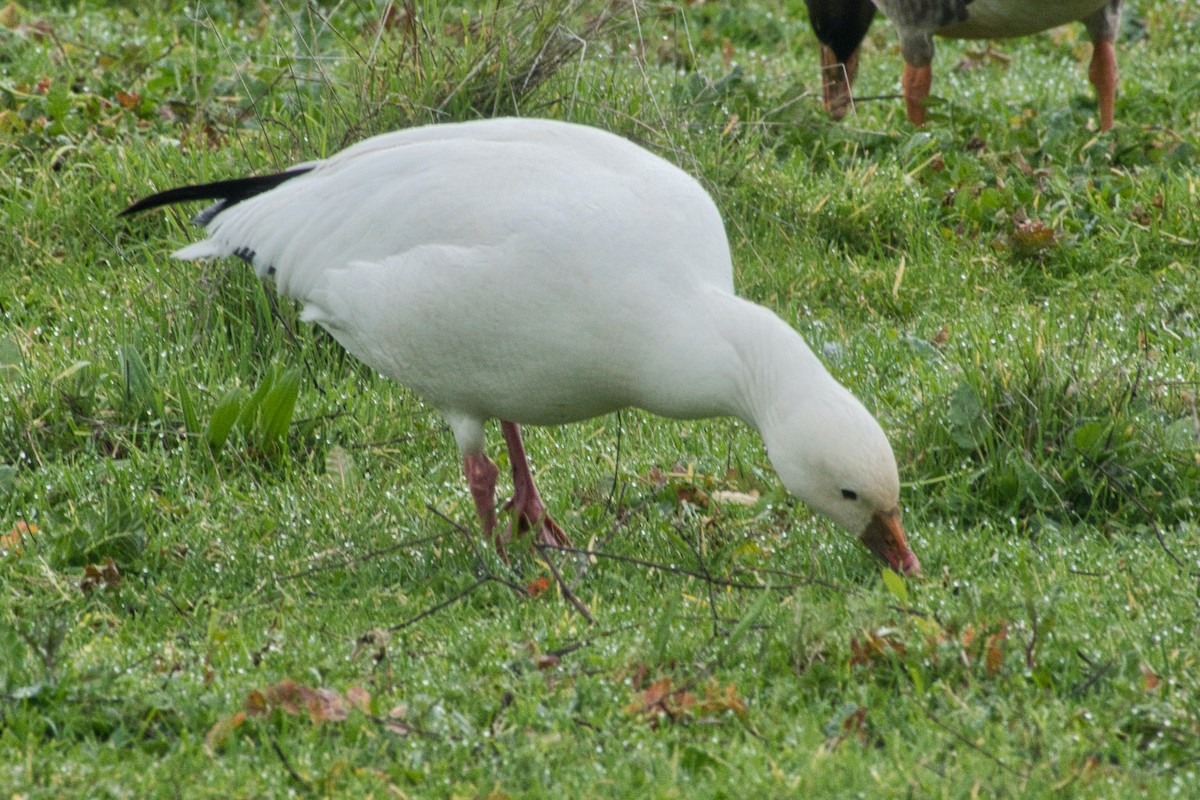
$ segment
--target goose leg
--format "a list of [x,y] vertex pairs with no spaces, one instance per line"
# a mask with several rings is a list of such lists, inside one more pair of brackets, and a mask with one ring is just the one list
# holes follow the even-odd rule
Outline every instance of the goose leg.
[[920,126],[925,123],[926,115],[925,100],[930,96],[932,80],[932,68],[930,63],[923,66],[914,66],[906,62],[902,77],[902,89],[906,104],[907,117],[912,124]]
[[841,0],[832,3],[827,0],[805,0],[811,25],[821,46],[822,79],[825,108],[833,119],[841,120],[852,107],[852,88],[858,63],[858,51],[876,13],[876,7],[872,0]]
[[501,428],[506,444],[512,469],[514,489],[513,497],[504,504],[504,511],[515,511],[515,530],[510,530],[510,536],[533,530],[535,542],[552,546],[570,546],[570,541],[562,529],[549,515],[537,489],[529,467],[518,424],[510,422],[501,422]]
[[1118,76],[1114,42],[1119,29],[1122,0],[1111,0],[1084,21],[1093,44],[1093,53],[1089,70],[1089,78],[1097,93],[1099,126],[1102,131],[1110,130],[1113,126],[1115,96]]
[[1097,93],[1099,121],[1100,131],[1109,131],[1113,126],[1115,97],[1117,81],[1117,66],[1113,41],[1094,41],[1094,49],[1089,71],[1089,77]]
[[822,45],[820,49],[824,103],[826,110],[834,120],[842,120],[853,105],[852,88],[858,66],[858,51],[856,50],[844,61],[840,60],[832,49],[826,45]]
[[497,524],[495,497],[495,490],[499,469],[483,452],[465,455],[463,459],[463,468],[485,536],[490,537],[494,536],[495,545],[500,556],[507,562],[507,557],[502,539],[495,531]]

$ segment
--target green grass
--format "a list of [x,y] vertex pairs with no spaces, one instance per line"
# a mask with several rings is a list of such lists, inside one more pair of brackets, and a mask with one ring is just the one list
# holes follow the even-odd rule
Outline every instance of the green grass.
[[[1196,649],[1200,476],[1200,279],[1200,8],[1164,0],[1141,0],[1126,11],[1116,131],[1096,133],[1082,28],[998,45],[1012,61],[956,71],[972,44],[940,42],[930,125],[914,131],[895,98],[867,101],[842,125],[820,110],[815,47],[800,2],[649,4],[600,17],[609,4],[402,4],[380,31],[381,9],[347,2],[328,9],[230,2],[166,3],[158,13],[87,1],[0,10],[0,620],[0,795],[27,797],[605,797],[1187,797],[1200,779],[1200,650]],[[561,563],[594,624],[556,586],[528,597],[549,568],[519,547],[511,571],[481,545],[452,437],[435,410],[361,366],[267,295],[242,263],[177,264],[165,256],[195,234],[175,212],[116,220],[128,201],[165,186],[283,167],[391,127],[509,113],[567,118],[619,131],[679,163],[707,185],[726,215],[740,291],[788,318],[889,430],[901,465],[907,525],[927,578],[892,581],[857,543],[787,498],[752,431],[735,421],[671,422],[635,412],[527,434],[544,495],[575,542],[601,553],[583,570]],[[900,66],[892,29],[878,22],[866,44],[858,89],[865,97],[895,94]],[[295,715],[286,709],[288,682],[338,693]],[[713,502],[717,491],[759,492],[755,505]]]

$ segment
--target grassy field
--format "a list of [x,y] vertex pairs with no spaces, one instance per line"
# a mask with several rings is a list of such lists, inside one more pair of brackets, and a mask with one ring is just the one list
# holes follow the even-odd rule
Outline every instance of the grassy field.
[[[997,46],[939,43],[931,124],[917,131],[904,120],[894,30],[878,21],[865,44],[857,111],[840,125],[822,113],[815,44],[800,2],[496,3],[298,4],[221,2],[109,3],[85,0],[0,8],[0,797],[73,797],[1189,797],[1200,783],[1200,368],[1200,4],[1131,0],[1118,49],[1123,74],[1114,132],[1097,134],[1082,26]],[[282,168],[385,129],[511,113],[571,119],[618,131],[678,163],[707,185],[726,216],[740,292],[788,318],[888,429],[900,463],[907,526],[926,578],[898,581],[854,541],[785,495],[753,431],[734,421],[671,422],[632,411],[563,428],[529,430],[527,443],[551,510],[590,559],[553,559],[586,613],[571,602],[544,560],[520,547],[510,569],[481,544],[453,439],[436,411],[358,364],[269,295],[242,263],[176,264],[166,255],[196,235],[182,211],[115,219],[129,201],[167,186]]]

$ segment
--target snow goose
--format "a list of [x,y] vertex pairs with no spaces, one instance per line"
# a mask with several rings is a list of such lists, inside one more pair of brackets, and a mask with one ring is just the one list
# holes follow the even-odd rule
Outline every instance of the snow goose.
[[[800,335],[770,310],[735,296],[729,247],[717,207],[698,182],[677,167],[618,136],[594,128],[547,120],[498,119],[409,129],[369,138],[323,161],[306,163],[282,173],[170,190],[142,199],[121,214],[189,200],[218,200],[197,217],[208,237],[172,254],[182,260],[236,255],[303,305],[302,318],[318,324],[368,366],[412,389],[444,413],[461,452],[463,468],[485,535],[494,537],[498,550],[513,533],[531,531],[537,542],[564,546],[569,540],[547,512],[528,465],[518,425],[570,423],[632,405],[674,418],[737,416],[758,428],[772,463],[788,490],[853,533],[898,572],[920,571],[902,528],[896,461],[884,433],[865,407],[828,373]],[[499,468],[486,457],[484,424],[498,418],[514,474],[510,524],[500,531],[494,495]]]
[[901,53],[905,62],[902,85],[908,119],[916,125],[924,124],[926,100],[930,93],[932,80],[933,36],[970,39],[995,39],[1022,36],[1047,30],[1075,21],[1083,21],[1094,44],[1089,76],[1097,92],[1100,129],[1109,130],[1113,124],[1117,71],[1114,41],[1119,24],[1122,0],[926,0],[873,0],[899,31]]

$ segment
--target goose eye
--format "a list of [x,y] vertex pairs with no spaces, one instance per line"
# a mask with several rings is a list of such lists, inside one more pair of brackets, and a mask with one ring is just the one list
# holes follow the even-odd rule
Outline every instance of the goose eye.
[[848,489],[842,489],[841,494],[843,498],[852,501],[857,500],[858,496],[856,492],[852,490]]

